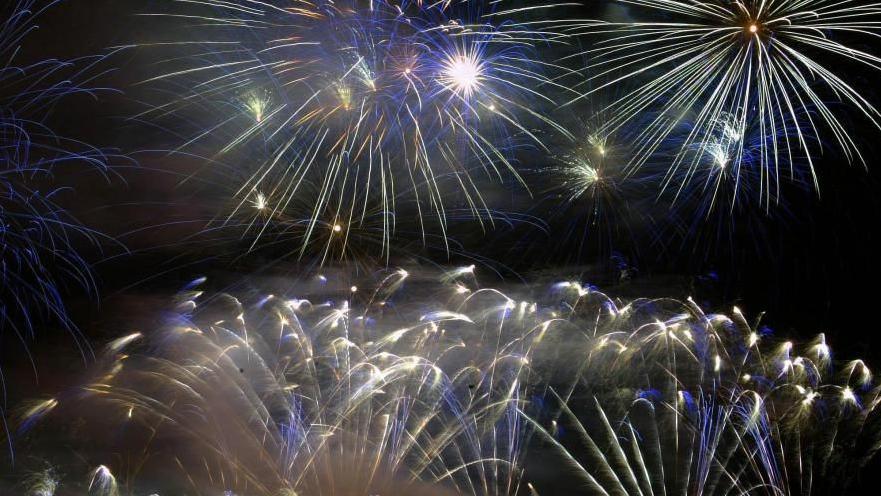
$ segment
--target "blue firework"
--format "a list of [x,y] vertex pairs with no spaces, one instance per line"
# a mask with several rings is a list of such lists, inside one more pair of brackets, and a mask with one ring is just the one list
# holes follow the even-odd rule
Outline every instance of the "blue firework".
[[20,0],[2,9],[3,22],[0,26],[0,56],[6,63],[0,67],[0,334],[5,339],[11,336],[25,343],[31,338],[38,324],[52,322],[70,330],[75,329],[67,315],[64,302],[65,290],[76,287],[93,294],[95,286],[89,266],[80,250],[84,246],[101,244],[103,236],[82,224],[61,205],[60,200],[70,189],[56,176],[68,167],[84,167],[106,175],[111,154],[76,140],[56,135],[50,126],[51,111],[66,97],[79,93],[92,94],[102,89],[91,84],[101,73],[97,66],[107,55],[63,61],[50,59],[29,63],[17,63],[22,44],[30,33],[36,29],[35,19],[58,2],[38,2],[34,0]]
[[[636,180],[655,185],[653,195],[646,199],[654,205],[653,221],[656,228],[655,241],[664,248],[677,243],[690,246],[694,253],[727,245],[727,253],[736,253],[736,242],[751,239],[759,252],[767,251],[768,228],[776,221],[795,217],[790,208],[790,195],[803,196],[817,186],[807,154],[791,152],[786,158],[786,169],[770,169],[765,166],[774,137],[795,132],[791,124],[783,122],[771,133],[756,120],[741,126],[730,116],[723,115],[714,124],[704,140],[686,145],[698,124],[694,119],[685,118],[679,123],[658,158],[646,163],[631,175]],[[672,168],[668,165],[674,156],[683,157],[680,165]],[[820,146],[812,140],[811,146]]]
[[[386,248],[402,213],[419,221],[421,233],[437,233],[445,240],[448,230],[448,211],[466,209],[478,216],[490,214],[481,189],[484,182],[505,179],[520,183],[514,152],[522,147],[543,147],[542,138],[534,132],[535,126],[562,130],[545,115],[542,104],[552,104],[551,90],[560,85],[550,77],[551,65],[538,59],[538,46],[562,41],[562,36],[512,21],[524,11],[491,2],[283,2],[209,1],[185,7],[175,6],[157,15],[183,19],[188,28],[186,38],[164,43],[175,55],[162,63],[165,71],[148,82],[173,86],[174,98],[147,112],[145,116],[192,126],[180,149],[194,150],[235,165],[243,172],[228,217],[233,218],[259,198],[264,202],[264,214],[308,219],[299,248],[309,245],[327,225],[356,230],[376,203],[380,206]],[[323,221],[330,213],[344,220],[328,224]],[[308,209],[293,211],[298,203],[308,203]],[[192,50],[181,57],[181,46]]]

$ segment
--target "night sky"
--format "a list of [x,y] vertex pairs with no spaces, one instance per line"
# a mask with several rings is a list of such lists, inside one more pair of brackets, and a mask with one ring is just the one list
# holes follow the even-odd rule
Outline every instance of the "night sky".
[[[871,364],[881,364],[881,339],[876,328],[881,262],[878,246],[881,241],[881,132],[854,115],[849,127],[866,160],[850,163],[835,148],[824,143],[814,161],[819,192],[809,184],[785,188],[785,205],[766,212],[756,207],[719,222],[716,217],[683,228],[688,236],[672,235],[669,227],[631,221],[629,230],[595,234],[579,245],[584,226],[546,216],[554,195],[542,174],[526,175],[530,194],[508,180],[493,186],[485,196],[506,218],[486,228],[468,219],[450,222],[454,249],[448,253],[435,238],[425,242],[404,218],[388,266],[458,266],[476,262],[486,284],[543,283],[558,275],[588,282],[624,299],[641,296],[692,297],[706,308],[727,310],[736,305],[752,317],[765,312],[764,323],[778,334],[808,339],[823,331],[840,357],[861,357]],[[296,248],[281,242],[247,254],[250,241],[229,228],[206,235],[205,230],[230,204],[229,193],[237,178],[224,176],[198,156],[212,153],[198,147],[191,153],[170,153],[181,141],[175,131],[135,116],[163,95],[145,81],[156,71],[157,51],[142,45],[181,36],[183,27],[171,21],[136,15],[157,10],[158,0],[67,0],[44,14],[19,56],[22,60],[63,59],[111,51],[115,47],[133,45],[107,58],[99,85],[109,89],[93,97],[79,95],[63,100],[48,117],[54,131],[100,147],[118,149],[121,156],[106,175],[67,167],[53,179],[72,187],[59,201],[72,216],[109,237],[100,246],[82,245],[83,256],[93,264],[98,298],[74,286],[62,291],[77,332],[95,347],[124,332],[140,330],[159,321],[167,298],[193,278],[206,274],[216,290],[317,270],[315,259],[298,259]],[[80,377],[93,355],[79,353],[69,332],[48,321],[27,342],[28,355],[17,338],[8,331],[0,336],[0,353],[8,404],[71,384]],[[850,82],[870,101],[881,104],[877,72],[847,67]],[[525,170],[539,170],[553,161],[548,155],[528,149],[519,160]],[[597,17],[597,6],[569,7],[571,17]],[[387,265],[380,256],[363,261],[363,274]],[[617,213],[618,218],[637,218],[630,204]],[[878,54],[877,44],[861,48]],[[245,151],[239,159],[257,159]],[[652,208],[649,201],[637,208]],[[364,252],[376,249],[365,243]]]
[[[561,252],[558,231],[517,226],[510,230],[500,225],[485,236],[467,222],[452,235],[462,239],[463,251],[486,258],[508,278],[553,268],[603,283],[615,280],[619,257],[634,269],[633,284],[653,287],[653,281],[677,280],[673,293],[699,295],[721,307],[736,303],[753,312],[765,311],[776,330],[810,334],[822,330],[835,338],[838,348],[851,347],[862,356],[871,356],[871,314],[881,269],[876,247],[881,210],[878,175],[873,163],[878,154],[876,130],[859,124],[852,134],[861,146],[867,163],[850,163],[832,148],[815,157],[820,191],[794,187],[782,209],[724,226],[702,226],[706,233],[698,240],[672,241],[660,239],[665,233],[646,227],[638,240],[596,241],[581,255],[569,253],[550,257],[541,254]],[[150,234],[131,234],[121,239],[130,253],[109,247],[109,259],[95,265],[103,296],[111,297],[126,288],[138,288],[141,279],[155,275],[155,262],[176,255],[197,266],[186,271],[193,274],[208,268],[238,272],[237,264],[260,266],[267,260],[198,263],[205,253],[188,253],[188,248],[154,247],[199,231],[198,219],[211,218],[222,198],[212,194],[211,177],[201,177],[180,186],[181,178],[206,167],[198,159],[174,158],[155,150],[167,150],[175,141],[166,132],[129,120],[149,94],[139,83],[151,70],[149,52],[136,48],[113,55],[108,64],[112,71],[103,82],[115,92],[101,94],[96,101],[79,95],[55,110],[52,121],[59,134],[73,129],[78,137],[97,146],[120,148],[137,161],[124,164],[107,180],[93,176],[71,178],[77,193],[66,198],[66,208],[106,233],[117,236],[143,229]],[[65,2],[45,14],[25,52],[32,57],[67,57],[104,52],[109,47],[138,44],[173,35],[173,27],[136,15],[150,10],[152,2],[145,0],[108,1],[82,2]],[[528,198],[502,187],[496,194],[505,211],[528,213],[543,195],[539,184]],[[440,264],[455,264],[458,259],[439,250],[423,250],[411,243],[425,258]],[[852,75],[871,98],[874,76],[857,71]],[[287,265],[297,265],[280,249],[257,258],[288,258]],[[149,283],[162,287],[188,278],[189,274]],[[193,220],[192,224],[153,229],[162,223]],[[748,223],[762,226],[758,236]],[[579,14],[593,14],[587,6]]]

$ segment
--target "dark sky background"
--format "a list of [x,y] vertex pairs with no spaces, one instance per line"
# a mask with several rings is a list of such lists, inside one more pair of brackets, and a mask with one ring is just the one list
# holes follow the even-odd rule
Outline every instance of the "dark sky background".
[[[881,181],[881,130],[858,126],[853,133],[862,146],[867,164],[849,163],[839,154],[828,152],[815,161],[821,192],[795,191],[787,197],[789,213],[762,220],[765,230],[759,240],[748,230],[734,229],[732,239],[709,248],[703,245],[669,244],[663,250],[648,242],[622,243],[580,258],[543,256],[558,248],[555,236],[518,227],[515,237],[506,232],[490,232],[485,239],[467,225],[457,228],[465,249],[511,269],[502,271],[507,280],[577,276],[621,297],[660,295],[677,297],[694,296],[712,308],[727,310],[735,303],[752,316],[766,311],[766,321],[777,333],[809,338],[822,331],[841,358],[863,357],[877,369],[881,363],[881,339],[876,325],[881,283]],[[98,146],[121,147],[139,162],[137,166],[123,162],[110,182],[92,174],[70,176],[77,190],[64,203],[85,223],[118,237],[129,253],[112,244],[93,256],[95,264],[102,301],[95,303],[77,290],[69,296],[70,310],[82,333],[96,344],[159,318],[156,312],[182,283],[207,273],[228,284],[256,270],[297,272],[303,265],[277,252],[264,252],[242,260],[234,260],[235,241],[219,253],[182,246],[180,241],[200,230],[219,205],[212,193],[221,190],[206,179],[179,185],[180,178],[202,168],[200,160],[139,151],[172,147],[168,134],[125,119],[137,111],[144,89],[133,85],[151,71],[151,57],[143,48],[119,52],[108,63],[117,68],[106,82],[120,92],[103,94],[98,102],[80,96],[57,110],[52,121],[59,134],[72,134]],[[144,43],[156,39],[158,23],[133,16],[157,3],[146,0],[70,0],[45,15],[22,56],[67,58],[106,51],[109,46]],[[49,391],[71,379],[82,367],[82,361],[64,330],[40,332],[31,348],[39,374],[35,375],[20,347],[4,340],[0,353],[12,399],[39,391]],[[462,257],[416,248],[422,255],[440,264],[465,262]],[[881,94],[873,93],[871,75],[859,73],[853,78],[873,102],[881,102]],[[635,271],[622,283],[616,263],[609,261],[613,252],[621,255]],[[161,228],[150,227],[189,219],[194,221]],[[139,234],[123,235],[137,229],[147,229]],[[597,16],[588,7],[582,15]],[[511,210],[523,206],[511,200]]]

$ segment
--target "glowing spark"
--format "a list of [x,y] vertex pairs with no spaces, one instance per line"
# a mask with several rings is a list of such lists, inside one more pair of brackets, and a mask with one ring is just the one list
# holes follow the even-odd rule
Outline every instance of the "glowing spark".
[[802,399],[802,404],[804,407],[808,407],[812,405],[814,401],[814,400],[817,396],[817,393],[813,391],[808,391],[804,396],[803,401]]
[[270,103],[269,95],[255,91],[250,93],[244,98],[243,103],[245,108],[250,114],[256,123],[260,123],[264,120],[265,113]]
[[474,55],[452,55],[447,60],[445,64],[443,76],[443,81],[445,85],[451,88],[458,94],[466,98],[470,97],[480,86],[483,78],[481,65]]
[[108,344],[108,349],[114,352],[118,352],[133,342],[141,338],[142,334],[140,332],[136,332],[131,334],[117,339]]
[[254,208],[261,211],[266,209],[268,205],[266,196],[261,192],[257,192],[255,199],[253,203]]
[[341,105],[343,109],[348,110],[351,108],[352,102],[352,92],[351,88],[343,83],[339,83],[336,88],[338,97]]
[[759,339],[759,337],[757,333],[753,332],[751,332],[748,339],[748,345],[749,347],[753,347],[758,343]]

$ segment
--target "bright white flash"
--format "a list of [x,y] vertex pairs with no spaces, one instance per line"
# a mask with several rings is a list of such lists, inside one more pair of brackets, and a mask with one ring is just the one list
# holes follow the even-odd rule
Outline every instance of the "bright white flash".
[[253,202],[252,203],[255,209],[259,210],[263,210],[267,208],[268,204],[265,194],[258,192]]
[[470,97],[481,84],[482,76],[482,72],[481,65],[475,56],[471,55],[454,55],[449,57],[445,65],[444,72],[444,83],[458,93],[466,97]]

